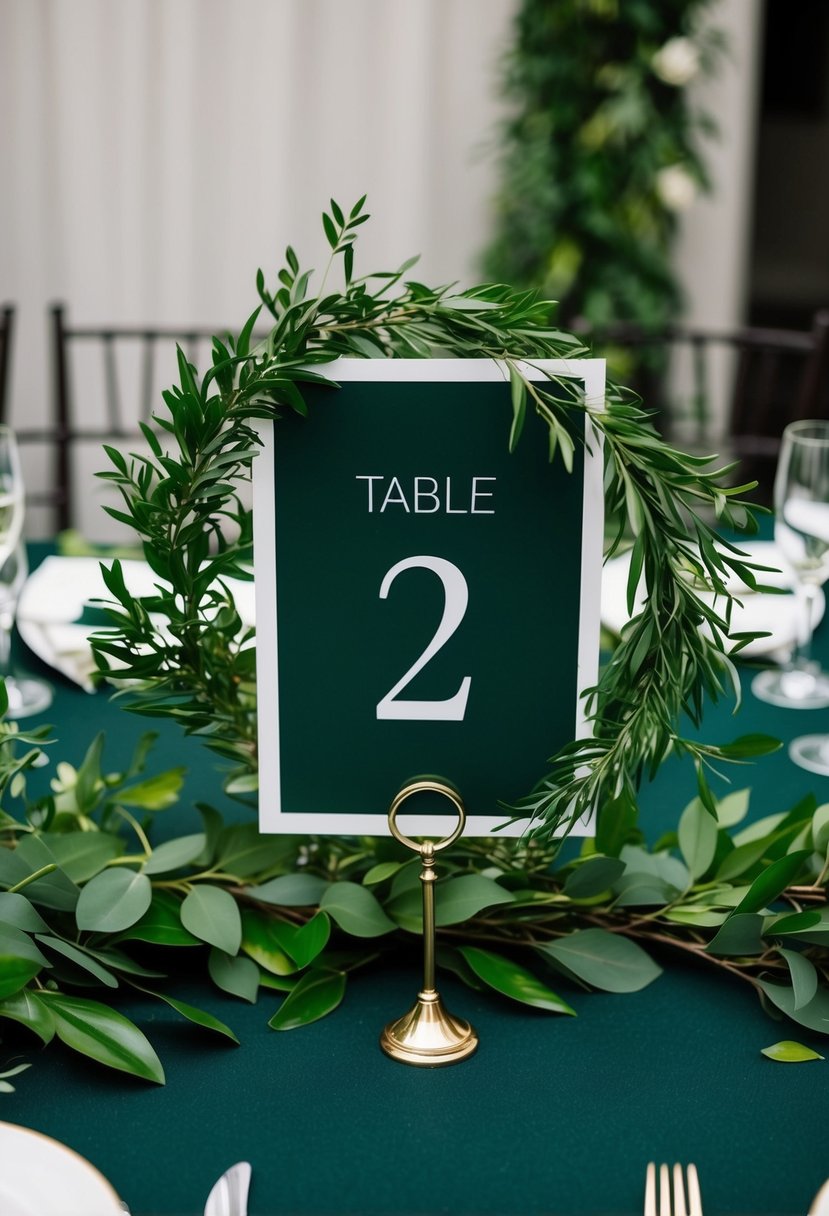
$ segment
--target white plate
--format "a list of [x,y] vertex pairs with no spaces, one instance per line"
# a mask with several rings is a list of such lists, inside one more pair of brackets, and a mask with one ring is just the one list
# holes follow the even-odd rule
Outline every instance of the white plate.
[[[42,660],[88,690],[92,689],[91,675],[96,669],[87,635],[98,630],[77,622],[87,604],[96,599],[113,600],[104,582],[98,558],[48,556],[31,575],[25,585],[18,604],[16,622],[21,637],[28,647]],[[126,587],[135,598],[153,595],[160,580],[145,561],[125,560],[121,564]],[[246,626],[254,623],[254,583],[233,579],[224,580],[232,591],[240,617]]]
[[[794,595],[780,595],[751,592],[737,579],[728,582],[730,592],[741,598],[741,604],[735,603],[732,614],[732,632],[763,632],[769,635],[751,642],[740,651],[740,657],[786,659],[795,642],[798,623],[798,605]],[[606,628],[618,635],[630,617],[627,610],[627,583],[631,553],[627,552],[608,562],[603,569],[601,619]],[[781,553],[773,541],[748,541],[738,544],[750,560],[774,568],[774,572],[758,575],[758,579],[767,585],[792,588]],[[822,619],[825,609],[824,592],[819,589],[814,608],[814,626]],[[634,605],[634,613],[639,613],[644,602],[644,590],[640,582]],[[715,603],[714,595],[700,592],[700,599],[710,604]]]
[[38,1132],[9,1123],[0,1122],[0,1213],[4,1216],[124,1216],[124,1209],[111,1185],[89,1162],[62,1144]]

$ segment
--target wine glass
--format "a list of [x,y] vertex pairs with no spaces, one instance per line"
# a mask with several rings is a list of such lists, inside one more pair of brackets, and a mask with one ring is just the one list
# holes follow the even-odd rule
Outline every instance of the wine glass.
[[52,690],[48,684],[33,677],[12,675],[10,666],[11,636],[18,600],[28,573],[25,547],[22,537],[24,510],[24,489],[18,447],[13,431],[7,425],[0,425],[0,676],[4,680],[8,702],[6,717],[20,718],[41,712],[52,702]]
[[794,576],[799,612],[796,644],[792,658],[783,669],[761,672],[753,681],[752,690],[758,698],[779,706],[793,708],[816,708],[829,705],[829,678],[811,658],[811,643],[814,624],[814,606],[819,587],[829,578],[829,421],[802,420],[791,424],[784,430],[774,488],[775,540]]

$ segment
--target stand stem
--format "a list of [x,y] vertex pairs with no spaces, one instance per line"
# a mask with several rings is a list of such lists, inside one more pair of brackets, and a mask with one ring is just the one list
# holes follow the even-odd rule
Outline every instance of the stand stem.
[[435,904],[434,885],[437,877],[434,868],[434,853],[432,843],[427,841],[422,847],[422,855],[423,869],[420,875],[422,886],[424,970],[423,992],[430,993],[435,991]]

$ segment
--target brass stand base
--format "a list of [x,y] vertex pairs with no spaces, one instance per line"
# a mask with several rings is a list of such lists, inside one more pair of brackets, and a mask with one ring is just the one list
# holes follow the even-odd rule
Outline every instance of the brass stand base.
[[421,991],[413,1008],[404,1016],[386,1026],[380,1037],[380,1044],[383,1051],[393,1059],[416,1066],[436,1067],[461,1061],[471,1055],[478,1047],[478,1036],[469,1023],[448,1013],[445,1009],[437,991]]

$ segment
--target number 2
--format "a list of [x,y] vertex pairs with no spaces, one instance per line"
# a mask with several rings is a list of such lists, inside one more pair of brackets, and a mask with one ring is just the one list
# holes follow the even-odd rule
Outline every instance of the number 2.
[[377,704],[376,715],[378,720],[401,720],[462,721],[465,714],[471,681],[470,675],[463,677],[459,689],[452,697],[442,700],[423,700],[401,699],[397,696],[415,677],[448,641],[461,623],[468,605],[468,586],[461,570],[448,560],[435,556],[421,555],[403,559],[388,570],[382,581],[379,596],[385,600],[397,575],[408,569],[421,568],[433,571],[442,581],[444,592],[444,608],[442,618],[430,643],[404,675]]

